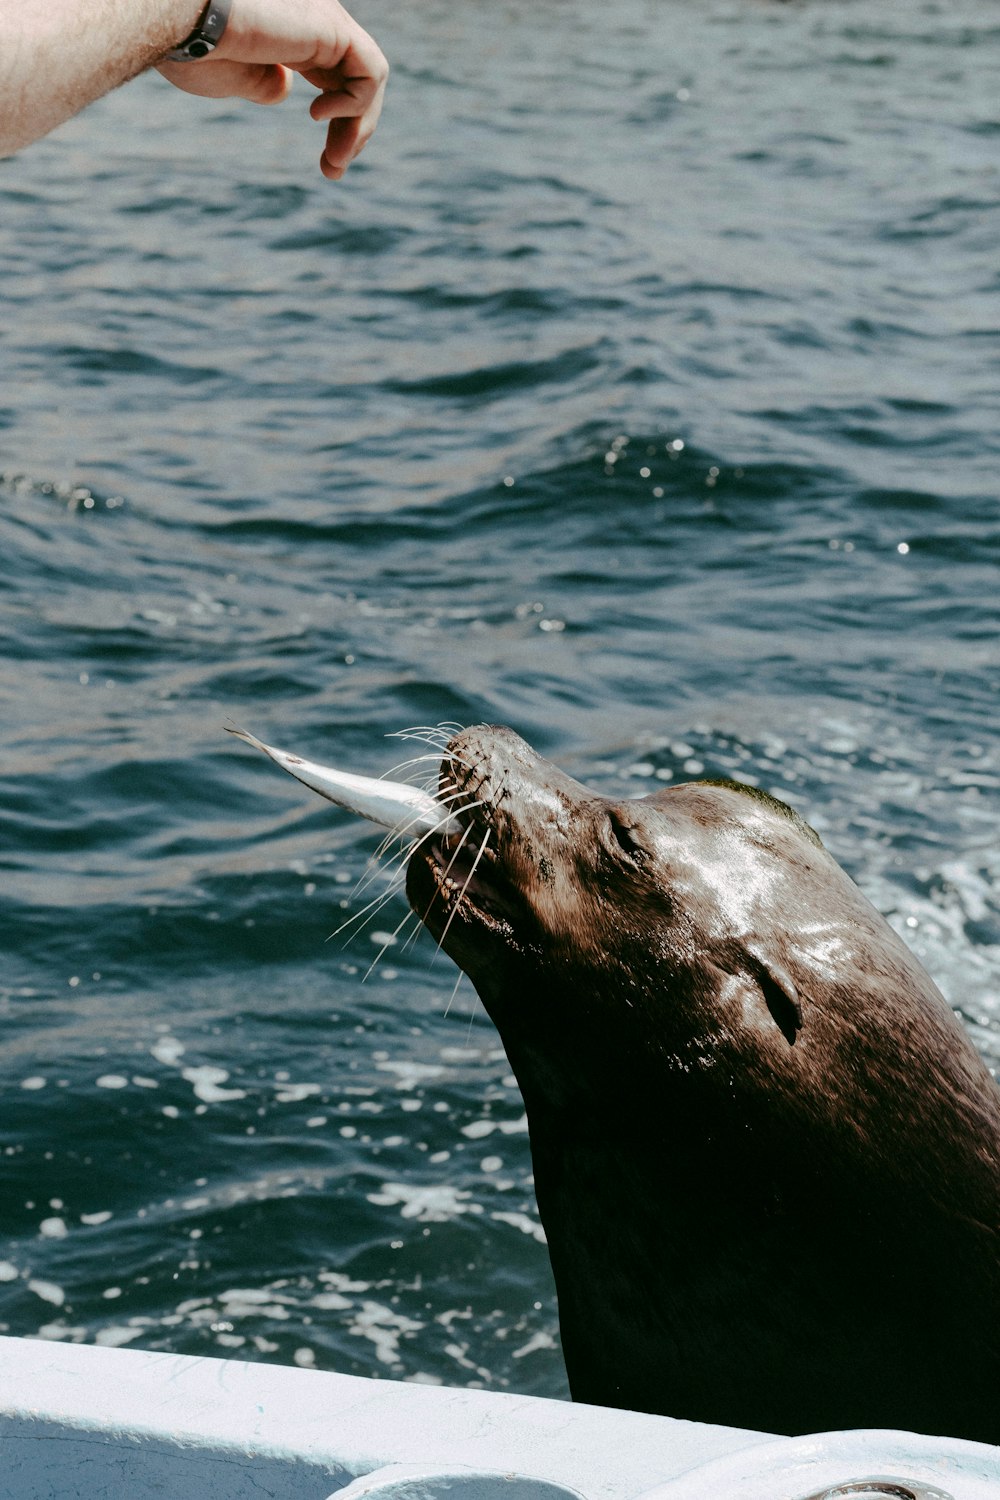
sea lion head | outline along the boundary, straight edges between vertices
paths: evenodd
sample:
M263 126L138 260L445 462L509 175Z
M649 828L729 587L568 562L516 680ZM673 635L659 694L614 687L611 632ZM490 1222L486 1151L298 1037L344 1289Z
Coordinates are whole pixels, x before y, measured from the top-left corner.
M831 910L831 880L867 922L864 903L812 830L793 810L767 794L733 782L700 782L666 787L636 800L601 796L550 764L509 728L485 726L466 730L450 742L441 767L439 797L456 812L463 831L424 842L410 861L407 890L411 903L443 948L469 974L501 1031L537 1030L547 1003L559 1023L612 1028L619 1046L618 1020L625 1011L642 1034L655 1026L658 1048L733 1045L749 1029L780 1053L797 1044L804 1022L800 984L811 964L822 964L827 980L837 964L841 914ZM530 990L531 1014L521 1014Z

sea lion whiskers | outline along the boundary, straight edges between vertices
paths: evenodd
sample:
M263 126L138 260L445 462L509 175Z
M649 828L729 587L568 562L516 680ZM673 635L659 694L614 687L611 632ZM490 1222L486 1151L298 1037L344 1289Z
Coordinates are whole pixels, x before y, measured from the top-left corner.
M414 920L414 927L403 946L404 951L422 930L427 914L422 918L410 908L380 948L363 976L362 983L366 982L381 960L410 920ZM379 898L368 906L375 906L367 920L356 931L361 931L384 907L398 890L401 867L393 873L389 887ZM445 933L474 875L489 840L489 830L487 830L461 890L455 902L455 906L445 925ZM474 825L471 821L466 826L446 868L443 879L447 879ZM418 849L421 844L432 837L437 830L429 830L418 838L412 840L396 859L408 861L410 855ZM475 802L458 810L463 813L470 813L482 806L482 802ZM450 1006L461 980L460 974L445 1014ZM429 907L441 893L439 889L433 895ZM447 825L447 819L442 819L442 827ZM341 932L350 922L341 925ZM439 942L437 951L441 951Z
M448 808L444 805L453 797L435 797L441 807L443 816L434 827L424 829L423 833L414 833L410 830L422 827L422 815L417 815L407 823L390 830L383 838L367 862L368 873L359 880L352 894L360 895L379 874L384 874L386 867L381 861L397 839L402 843L393 861L402 867L423 840L446 831L456 813L473 810Z
M446 882L450 875L452 869L473 828L473 823L468 823L465 828L454 851L443 873L442 882ZM441 887L437 887L434 891L421 920L426 921L434 902L442 895Z
M358 911L349 916L332 932L326 937L325 942L332 941L357 923L362 923L347 941L351 941L378 913L398 891L398 880L394 879L394 883L388 888L382 891Z
M428 762L435 766L439 765L440 757L438 751L403 760L392 767L384 774L384 779L400 777L400 779L412 779L400 776L401 774L417 766ZM425 789L436 782L436 775L425 775L423 782Z
M490 830L486 829L481 843L462 888L453 904L437 945L437 953L442 951L444 941L456 914L460 908L481 860L486 851L490 838Z
M414 933L419 932L421 925L419 917L412 910L408 910L392 932L381 946L362 978L362 983L366 982L388 950L393 946L400 933L411 919L415 920Z
M460 969L454 986L442 1016L446 1019L458 993L463 978L465 978L464 972Z
M386 737L404 740L413 740L429 744L436 744L447 743L448 736L446 731L436 726L424 725L407 726L399 730L390 732Z
M456 733L460 732L461 726L450 724L442 724L437 726L412 726L389 734L386 738L396 738L404 740L413 740L425 743L442 752Z
M442 804L443 815L437 826L425 830L421 833L409 835L405 843L393 858L394 863L400 864L408 859L424 841L447 831L453 819L473 812L486 805L480 801L474 801L458 808L454 804L462 794L457 792L436 799ZM371 858L370 863L380 861L397 835L406 835L408 827L414 825L407 825L401 830L395 830L382 841ZM378 867L384 871L385 865Z
M396 864L398 868L392 874L393 881L397 877L404 863L416 848L421 835L411 832L412 822L387 832L366 861L365 870L356 883L350 895L355 898L363 894L375 880ZM384 863L385 857L398 840L400 846L388 864Z
M372 872L370 876L361 878L367 883L375 873L383 871L385 867L381 863L396 842L400 846L393 858L397 862L407 858L416 846L420 838L433 835L441 831L448 821L446 815L437 826L421 833L417 832L422 824L418 816L387 832L369 857L367 863Z
M362 978L362 983L366 982L388 950L392 946L409 921L413 921L413 928L402 945L402 953L416 940L424 926L424 919L410 908L380 948ZM398 876L402 871L398 870L393 875L392 882L368 920L372 920L398 890ZM445 880L472 830L473 825L469 824L462 834L445 871ZM481 848L474 862L456 903L460 903L483 852ZM444 1013L447 1017L464 975L460 970ZM405 851L407 857L424 840L431 837L431 833L426 833ZM432 897L430 906L442 892L436 891ZM482 804L472 804L471 808L461 810L468 811ZM488 830L484 839L484 844L489 838ZM440 945L436 951L440 951Z
M354 936L363 929L400 890L409 858L417 850L424 839L432 836L433 830L410 839L387 864L382 858L390 846L384 841L366 863L366 871L357 881L348 899L357 899L364 895L378 877L387 877L387 885L357 911L353 913L328 935L326 941L333 940L355 924L360 924L348 940L352 941Z
M381 841L379 845L366 861L365 869L354 885L349 899L359 899L380 878L389 874L389 886L384 890L357 915L363 915L372 905L383 904L394 893L405 862L417 847L418 839L412 836L406 841L388 864L383 862L394 840L391 835ZM346 923L330 936L336 936Z
M356 923L360 923L350 941L371 922L398 891L410 857L427 841L446 829L456 810L451 809L446 811L438 826L410 838L394 857L388 866L380 861L399 831L395 830L386 837L369 861L369 873L358 882L352 894L357 897L368 888L377 875L390 873L388 886L361 909L345 920L325 940L330 941ZM471 823L464 830L452 858L452 864L471 830ZM482 804L475 802L458 809L458 813L470 813L478 809ZM409 941L420 932L419 921ZM441 801L454 800L446 798Z
M408 837L392 860L397 867L392 870L387 888L360 910L340 924L329 937L334 938L363 917L358 933L396 893L405 866L423 841L447 830L456 813L456 808L445 807L445 802L454 801L454 795L447 798L437 798L442 805L442 816L435 825L416 837ZM352 894L356 898L364 893L376 878L388 870L383 857L397 837L405 837L408 824L401 829L391 829L369 859L367 871L355 885ZM468 807L457 808L458 813L471 813L479 804L469 804Z
M357 922L362 923L356 931L361 931L391 899L399 890L402 876L409 858L419 847L423 839L433 836L435 829L418 836L409 837L388 866L382 860L398 833L394 830L383 840L367 862L366 872L356 883L350 897L355 899L364 894L378 876L389 874L388 885L362 908L346 919L325 940L331 941ZM355 932L348 941L353 940Z
M426 922L434 903L442 894L442 888L437 888L433 893L425 911L404 944L403 951L415 941L422 927ZM452 869L474 826L470 821L463 832L443 873L442 882L446 882ZM484 837L484 844L477 855L464 885L455 904L456 911L466 891L480 859L489 836L488 830ZM464 976L464 971L460 970L443 1015L448 1015ZM483 803L475 803L460 811L470 812L479 808ZM438 953L442 947L439 941L437 948Z
M486 805L483 801L474 801L459 807L453 806L463 793L456 791L438 799L444 804L451 803L448 818L443 819L438 829L429 830L413 841L396 858L398 863L408 859L419 849L420 845L446 829L451 818L473 813ZM465 825L457 845L453 851L444 875L446 879L475 824L470 822Z

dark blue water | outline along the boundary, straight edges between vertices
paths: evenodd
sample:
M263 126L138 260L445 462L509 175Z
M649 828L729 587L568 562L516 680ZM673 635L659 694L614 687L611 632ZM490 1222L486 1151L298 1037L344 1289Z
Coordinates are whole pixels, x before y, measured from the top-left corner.
M226 720L348 770L388 771L405 753L387 733L441 721L506 721L586 781L636 794L675 778L734 773L793 802L922 957L991 1060L1000 1059L996 640L1000 362L1000 25L982 5L637 1L388 6L359 10L396 64L387 117L362 163L335 189L318 175L319 137L300 104L269 112L182 98L155 78L137 81L13 162L0 164L0 616L3 1190L0 1212L0 1327L17 1334L289 1361L368 1374L563 1393L554 1299L536 1215L522 1107L491 1023L428 939L379 950L405 914L398 898L350 940L328 936L374 894L361 888L378 836L317 801L222 732Z

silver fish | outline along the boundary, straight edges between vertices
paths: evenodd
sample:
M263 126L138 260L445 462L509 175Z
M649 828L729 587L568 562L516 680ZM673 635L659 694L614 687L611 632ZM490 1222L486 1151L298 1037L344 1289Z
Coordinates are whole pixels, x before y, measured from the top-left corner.
M245 730L226 726L228 731L264 753L279 766L315 792L351 812L404 836L416 837L428 833L452 834L461 831L461 824L442 803L426 792L410 785L338 771L266 744Z

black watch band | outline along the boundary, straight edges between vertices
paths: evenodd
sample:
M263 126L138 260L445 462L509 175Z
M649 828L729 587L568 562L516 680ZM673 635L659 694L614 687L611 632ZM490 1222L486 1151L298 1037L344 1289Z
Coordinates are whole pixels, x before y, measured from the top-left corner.
M232 6L232 0L209 0L190 35L177 47L168 52L164 60L178 62L198 60L212 52L223 36Z

